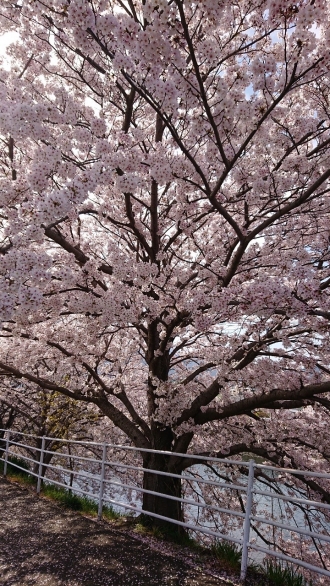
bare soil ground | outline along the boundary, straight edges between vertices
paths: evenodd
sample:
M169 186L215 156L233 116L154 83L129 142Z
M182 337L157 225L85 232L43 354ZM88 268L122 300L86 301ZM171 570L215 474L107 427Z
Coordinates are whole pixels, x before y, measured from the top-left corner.
M0 477L0 586L176 586L226 586L240 583L222 577L207 566L207 561L201 564L197 559L194 564L193 553L187 558L175 555L175 548L172 552L163 552L161 548L150 547L143 539L124 528L119 528L106 521L98 522L74 512L44 498L40 498L30 490Z

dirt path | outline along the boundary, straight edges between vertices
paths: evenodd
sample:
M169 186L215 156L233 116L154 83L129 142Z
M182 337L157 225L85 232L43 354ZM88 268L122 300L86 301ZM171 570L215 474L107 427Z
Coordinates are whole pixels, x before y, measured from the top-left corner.
M203 569L195 569L185 561L155 550L126 530L118 529L105 522L99 522L79 515L43 498L39 498L29 490L0 478L0 586L179 586L225 586L234 582L210 575Z

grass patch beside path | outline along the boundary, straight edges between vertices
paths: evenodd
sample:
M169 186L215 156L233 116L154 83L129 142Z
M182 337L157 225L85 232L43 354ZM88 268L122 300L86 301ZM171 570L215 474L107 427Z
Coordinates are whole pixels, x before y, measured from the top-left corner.
M25 484L31 485L36 484L36 477L30 474L28 466L26 462L23 458L13 456L8 459L7 466L7 477L15 481ZM3 459L0 459L0 472L3 476L5 462ZM17 468L18 465L21 468Z
M45 496L62 504L66 507L79 512L93 516L97 516L98 512L98 504L94 501L86 496L81 496L74 494L68 489L66 489L49 484L44 484L42 488L42 494ZM103 506L102 513L102 518L110 520L115 520L119 519L123 516L114 511L111 507Z
M265 565L263 569L267 582L271 586L313 586L311 581L306 580L298 570L292 567L288 566L283 566L279 563L272 560L267 560Z
M172 532L171 527L163 527L161 528L153 524L147 514L141 514L136 518L135 527L135 532L142 534L149 535L163 541L167 541L183 547L188 547L192 549L202 551L206 548L200 544L184 530L181 533L176 531L174 526Z
M96 517L98 513L98 505L96 502L84 495L80 496L72 493L71 489L67 489L54 485L42 482L41 495L55 501L72 510ZM36 486L37 478L30 474L26 463L22 458L12 457L8 460L7 467L7 479L25 485L32 486ZM112 507L107 506L103 506L102 514L102 518L109 520L118 520L124 516L119 513L115 512ZM0 473L3 474L4 466L4 461L0 458ZM24 468L24 470L17 468L15 464L21 468Z
M292 566L285 566L273 560L266 560L265 565L251 565L248 569L248 574L261 575L265 577L265 584L268 586L313 586L312 581L307 581L299 571L299 569ZM216 541L211 547L211 551L216 558L221 562L222 566L229 570L239 572L241 563L242 551L236 544L224 540L222 541Z
M228 541L222 540L224 541L216 541L211 547L211 553L220 561L230 570L239 571L240 569L242 554L242 550L235 544Z

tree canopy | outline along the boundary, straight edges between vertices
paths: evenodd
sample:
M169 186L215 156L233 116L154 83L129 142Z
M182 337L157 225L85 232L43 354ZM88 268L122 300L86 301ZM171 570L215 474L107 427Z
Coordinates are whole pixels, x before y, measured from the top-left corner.
M0 8L1 30L18 32L18 39L10 45L0 71L1 182L0 187L0 297L1 331L0 364L2 375L22 378L43 389L59 392L73 399L94 403L137 447L236 455L247 451L277 463L301 467L317 462L321 470L328 465L329 359L329 301L330 53L330 4L324 0L201 0L20 0L3 0ZM183 466L174 458L168 469ZM328 488L318 486L330 503Z

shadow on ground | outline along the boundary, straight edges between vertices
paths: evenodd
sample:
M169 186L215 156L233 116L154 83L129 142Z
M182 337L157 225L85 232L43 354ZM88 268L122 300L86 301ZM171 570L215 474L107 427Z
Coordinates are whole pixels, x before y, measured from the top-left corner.
M0 478L0 586L179 586L222 586L227 582L195 570L173 557L153 551L142 542L123 531L113 528L104 522L100 523L64 509L55 503L39 498L28 490Z

